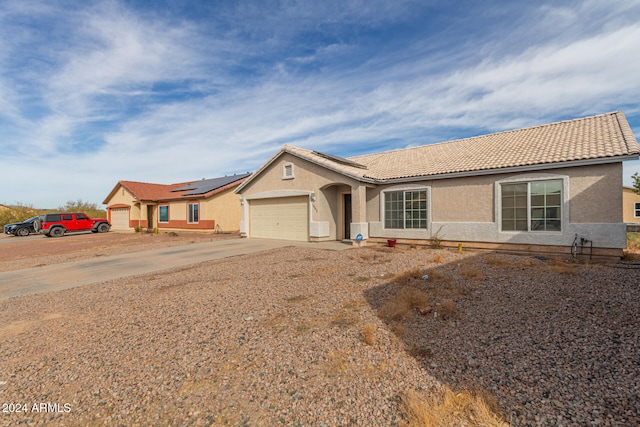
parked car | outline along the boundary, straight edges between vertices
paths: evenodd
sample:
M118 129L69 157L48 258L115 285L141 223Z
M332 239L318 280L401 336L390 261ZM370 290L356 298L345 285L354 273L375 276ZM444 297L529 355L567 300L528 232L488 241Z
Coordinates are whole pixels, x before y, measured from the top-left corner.
M48 237L60 237L69 232L74 232L89 231L103 233L109 231L111 226L107 220L103 218L89 218L85 213L57 213L53 214L48 214L40 215L34 222L34 227L36 231Z
M4 225L4 233L7 234L17 236L27 236L32 233L36 233L34 226L34 221L40 217L36 216L21 222Z

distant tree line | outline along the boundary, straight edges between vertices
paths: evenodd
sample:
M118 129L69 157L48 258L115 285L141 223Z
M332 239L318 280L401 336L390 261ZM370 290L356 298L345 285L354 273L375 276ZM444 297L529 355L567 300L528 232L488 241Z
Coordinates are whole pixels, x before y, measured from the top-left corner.
M0 227L12 223L21 222L34 216L47 213L68 212L84 212L90 217L106 217L106 211L98 208L98 204L83 201L81 198L75 201L67 201L65 205L54 209L39 209L35 208L31 205L25 205L20 203L10 206L6 206L0 205Z

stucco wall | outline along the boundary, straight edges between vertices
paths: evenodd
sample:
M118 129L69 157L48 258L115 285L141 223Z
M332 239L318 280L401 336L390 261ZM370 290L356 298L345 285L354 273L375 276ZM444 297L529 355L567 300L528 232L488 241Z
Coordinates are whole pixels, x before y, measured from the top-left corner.
M295 191L309 193L313 192L314 196L310 206L310 229L312 233L311 240L331 240L340 239L342 234L342 203L341 196L343 192L351 192L351 186L360 185L357 181L292 155L285 153L263 170L260 175L246 186L241 192L241 196L248 199L259 197L281 197ZM293 165L293 179L283 179L283 167L287 164ZM243 221L248 221L248 206L244 208ZM317 238L313 237L314 230L327 230L327 232L320 232Z
M241 211L240 197L234 193L234 189L229 189L215 195L207 202L205 218L210 220L214 220L215 224L219 225L222 231L228 232L232 231L235 232L240 229Z
M288 153L284 153L263 171L258 178L251 181L242 191L243 196L250 196L258 193L276 190L292 190L315 191L328 185L337 184L358 185L357 181L354 180L315 164L291 155ZM290 163L294 165L294 179L283 179L282 169L286 163Z
M106 203L107 207L114 205L123 204L130 206L129 217L130 222L134 220L136 221L141 218L140 215L140 208L139 204L133 204L135 197L130 192L120 185L119 184L119 188L114 193L112 197ZM146 212L144 217L146 220Z
M558 169L559 173L565 173L570 176L570 223L618 223L623 221L622 210L622 194L620 190L623 186L622 173L622 162L609 164L588 166L576 168Z
M423 181L392 186L383 186L369 190L367 207L372 237L430 239L438 230L440 236L448 240L549 245L571 245L575 234L590 239L599 246L616 248L624 247L626 243L622 221L622 194L619 190L622 186L622 163L542 170L529 172ZM531 180L532 179L562 179L564 188L563 217L563 232L501 232L500 227L500 217L496 193L501 181ZM380 194L385 190L409 188L413 186L427 188L430 192L428 199L428 228L426 232L413 230L384 230L382 223L382 207Z
M623 200L623 221L626 223L640 223L640 217L635 217L635 203L640 203L640 195L635 193L632 188L623 188L622 196Z

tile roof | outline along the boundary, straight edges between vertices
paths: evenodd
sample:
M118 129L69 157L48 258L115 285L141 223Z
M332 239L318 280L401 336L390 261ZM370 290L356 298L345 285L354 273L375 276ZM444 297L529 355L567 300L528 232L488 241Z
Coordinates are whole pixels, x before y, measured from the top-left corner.
M285 145L279 153L287 152L357 179L375 182L406 178L448 175L524 167L570 164L574 162L603 162L615 158L637 157L640 153L640 148L622 112L613 112L599 115L481 136L391 151L351 157L345 162L334 160L330 156L297 147Z
M251 173L236 175L203 180L171 184L158 184L123 180L118 183L103 203L107 203L118 187L120 185L129 191L137 200L154 201L163 201L176 200L188 198L206 198L225 190L240 185Z

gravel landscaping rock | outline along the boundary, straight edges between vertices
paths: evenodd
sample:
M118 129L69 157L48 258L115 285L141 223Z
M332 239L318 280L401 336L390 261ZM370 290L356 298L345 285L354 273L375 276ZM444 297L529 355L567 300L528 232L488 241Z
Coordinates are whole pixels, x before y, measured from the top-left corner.
M435 394L443 387L482 389L494 395L507 421L516 426L639 425L639 325L638 313L640 270L603 266L575 266L527 257L399 248L364 248L337 252L291 247L262 253L209 262L184 268L45 294L9 299L0 303L0 403L24 405L29 410L0 413L0 425L224 425L383 426L403 424L399 398L409 389ZM412 286L428 293L431 312L413 313L398 321L386 321L377 316L378 309L403 286ZM393 277L409 270L430 276L425 281L418 275L402 286ZM433 313L445 308L444 300L452 301L457 311L436 318ZM374 328L374 343L366 344L361 331L365 325Z

